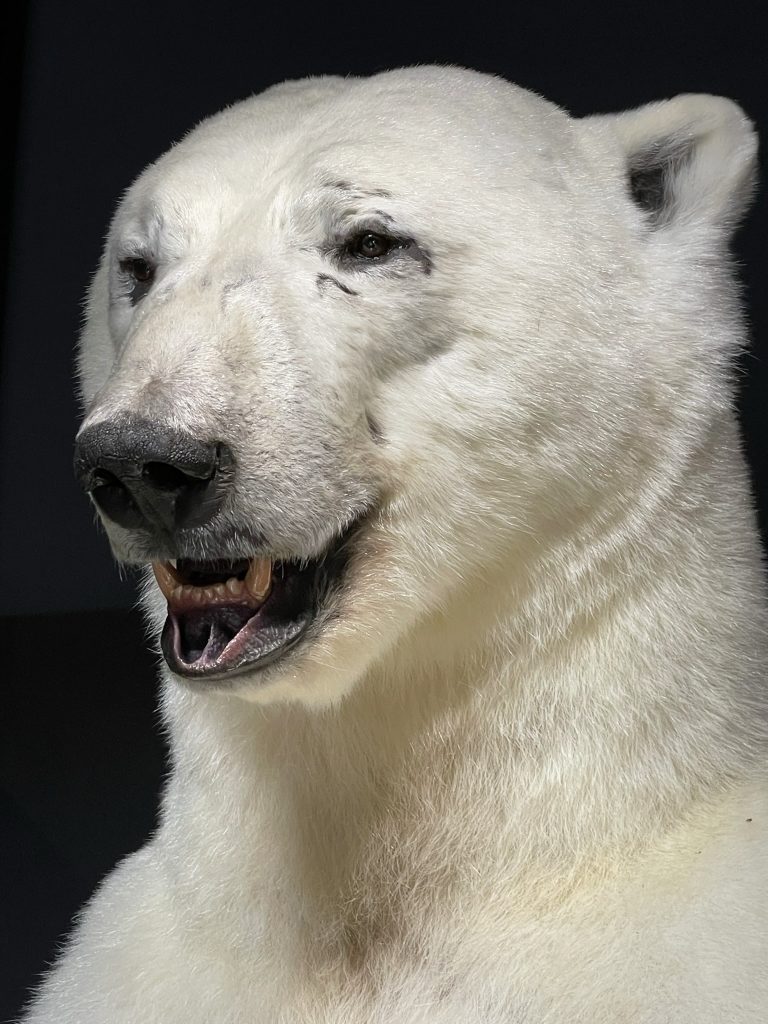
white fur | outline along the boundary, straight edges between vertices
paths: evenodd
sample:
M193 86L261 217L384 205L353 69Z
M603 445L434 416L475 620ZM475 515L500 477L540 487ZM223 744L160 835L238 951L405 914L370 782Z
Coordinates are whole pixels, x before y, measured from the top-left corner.
M323 79L280 86L207 120L135 182L119 207L91 294L80 359L87 426L127 409L231 440L239 460L238 515L269 527L277 548L313 556L364 502L375 508L357 545L337 612L295 655L225 693L193 692L173 678L164 679L162 705L173 749L158 834L106 878L23 1020L28 1024L618 1024L762 1024L768 1017L768 803L764 776L766 621L760 550L734 413L729 367L743 335L726 253L729 234L748 197L756 152L752 127L734 103L709 96L685 96L620 115L577 120L530 93L493 78L457 69L418 68L361 79ZM432 257L432 273L413 261L343 276L359 295L315 287L327 225L353 215L327 198L333 180L386 195L366 199L405 226ZM137 309L108 294L119 247L129 239L151 245L163 268L155 290ZM656 223L628 195L628 166L672 141L685 156L672 162L663 214ZM142 560L127 532L108 528L119 557ZM155 630L164 606L152 584L145 600ZM365 416L375 420L384 442L372 439Z

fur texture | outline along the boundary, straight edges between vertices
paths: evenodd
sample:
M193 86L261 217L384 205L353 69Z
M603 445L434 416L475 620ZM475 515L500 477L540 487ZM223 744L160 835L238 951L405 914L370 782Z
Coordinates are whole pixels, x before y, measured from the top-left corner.
M768 851L764 695L766 616L759 543L733 408L730 364L744 337L726 245L750 194L757 146L750 122L729 100L687 95L622 114L579 119L504 81L460 69L416 68L360 79L317 79L275 87L206 121L141 176L120 203L91 292L80 360L86 426L128 411L229 443L238 461L237 489L219 524L227 554L242 555L243 535L263 534L274 553L314 558L360 509L369 509L338 598L292 655L220 692L192 691L176 678L163 679L162 706L173 750L158 834L104 881L24 1017L25 1024L720 1024L762 1024L768 1017ZM341 241L350 230L383 224L411 243L379 265L345 264ZM137 253L158 263L157 282L140 302L126 292L119 261ZM133 535L106 523L117 557L144 565L152 556ZM153 582L144 595L151 629L158 631L165 606Z

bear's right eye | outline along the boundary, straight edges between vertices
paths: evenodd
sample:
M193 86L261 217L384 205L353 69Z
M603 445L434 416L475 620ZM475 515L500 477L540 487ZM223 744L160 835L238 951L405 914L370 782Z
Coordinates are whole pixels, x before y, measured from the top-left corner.
M142 298L150 288L153 282L155 274L155 267L144 257L131 257L120 260L119 264L121 272L128 277L132 284L130 299L135 302Z

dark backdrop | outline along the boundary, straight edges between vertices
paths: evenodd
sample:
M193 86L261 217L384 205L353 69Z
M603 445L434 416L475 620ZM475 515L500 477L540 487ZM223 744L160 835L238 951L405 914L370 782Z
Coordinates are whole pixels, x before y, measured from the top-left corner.
M152 827L164 753L153 715L154 669L142 634L131 581L121 581L70 469L77 412L72 392L72 358L84 290L116 199L140 169L205 115L282 79L320 73L363 74L402 64L447 61L501 74L580 114L624 108L685 91L714 92L735 98L765 131L768 127L760 3L617 3L508 3L502 13L487 14L479 7L364 5L225 4L35 0L14 10L23 14L24 29L5 37L9 134L16 143L6 281L0 412L0 610L3 689L0 807L5 845L0 1020L11 1016L79 904L118 857L139 845ZM765 266L766 204L762 195L736 240L754 339L752 354L742 360L741 410L760 508L768 508L763 402L766 368L759 355L766 324L766 291L758 285Z

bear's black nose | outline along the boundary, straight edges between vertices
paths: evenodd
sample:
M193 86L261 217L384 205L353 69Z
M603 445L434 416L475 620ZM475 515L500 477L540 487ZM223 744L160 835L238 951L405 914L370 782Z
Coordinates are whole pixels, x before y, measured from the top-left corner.
M203 525L215 515L220 506L232 474L233 459L230 449L224 443L199 439L163 424L124 414L114 419L93 425L81 433L76 442L74 464L76 477L104 515L117 524L130 529L138 528L168 534L180 529Z

